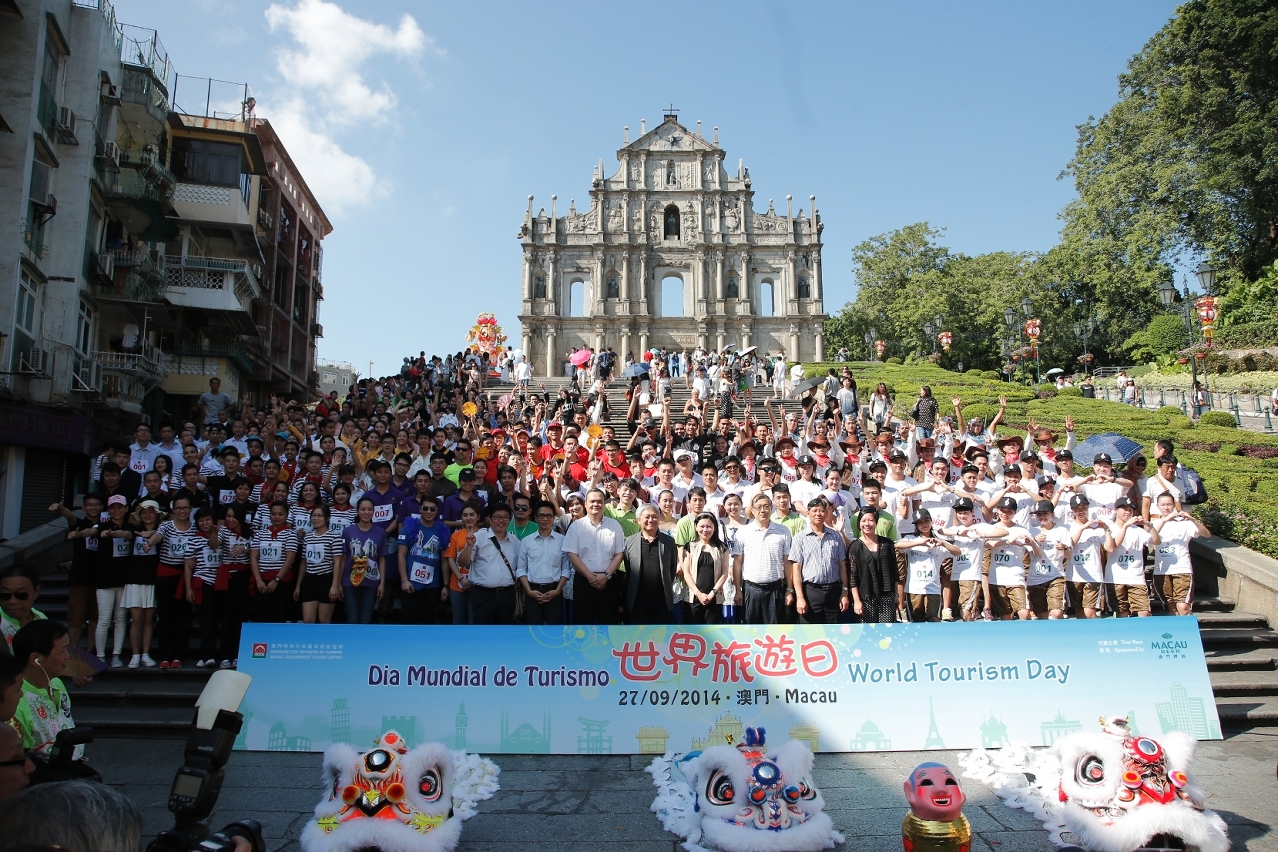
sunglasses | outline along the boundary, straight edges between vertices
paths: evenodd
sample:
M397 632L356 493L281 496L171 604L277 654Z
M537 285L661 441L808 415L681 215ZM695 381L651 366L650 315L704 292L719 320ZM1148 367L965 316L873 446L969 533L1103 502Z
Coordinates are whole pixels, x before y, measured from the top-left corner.
M15 598L20 601L25 601L29 599L30 595L28 592L0 592L0 601L8 601Z
M20 758L4 761L0 761L0 768L11 767L19 767L24 766L29 759L25 755Z

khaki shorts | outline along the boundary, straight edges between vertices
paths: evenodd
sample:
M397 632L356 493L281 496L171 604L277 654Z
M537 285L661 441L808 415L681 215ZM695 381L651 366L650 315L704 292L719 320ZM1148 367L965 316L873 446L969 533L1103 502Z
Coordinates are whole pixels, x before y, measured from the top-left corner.
M911 594L907 594L907 598L911 621L916 622L934 622L939 621L941 596L932 594Z
M1006 614L1016 615L1021 611L1027 609L1026 587L1020 586L1002 586L995 584L990 584L991 608L996 619Z
M961 610L973 612L979 615L981 611L981 598L983 593L980 581L959 580L959 605Z
M1100 596L1100 583L1078 582L1069 582L1069 590L1070 602L1075 609L1098 609ZM1082 614L1076 612L1077 616Z
M1141 585L1110 584L1106 586L1107 599L1118 615L1127 616L1142 612L1151 612L1150 601L1147 586Z
M1027 587L1027 595L1029 606L1032 612L1040 616L1046 616L1050 611L1063 611L1065 582L1063 578L1058 577L1048 582Z
M1156 586L1165 601L1173 603L1193 604L1193 581L1192 574L1185 574L1171 574L1159 575L1155 577Z

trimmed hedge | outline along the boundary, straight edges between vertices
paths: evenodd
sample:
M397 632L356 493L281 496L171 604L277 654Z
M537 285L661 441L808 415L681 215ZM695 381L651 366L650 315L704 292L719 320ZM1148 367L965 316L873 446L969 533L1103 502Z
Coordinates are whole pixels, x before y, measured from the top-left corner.
M1206 411L1201 414L1199 418L1199 424L1203 426L1214 426L1226 428L1236 428L1237 422L1233 414L1225 411Z
M1278 559L1278 437L1236 429L1233 417L1225 412L1206 412L1197 426L1176 407L1170 405L1156 411L1140 410L1118 403L1059 393L1051 399L1040 399L1032 388L948 371L928 365L906 367L877 363L849 363L859 387L872 389L881 380L894 390L902 404L915 398L921 385L930 385L944 412L949 414L950 398L960 397L965 418L983 417L988 424L998 409L998 396L1005 396L1009 405L1000 431L1008 434L1027 429L1029 420L1061 433L1066 416L1073 417L1079 442L1092 434L1111 432L1121 433L1141 443L1152 457L1155 441L1170 437L1183 464L1196 470L1203 479L1211 500L1195 510L1212 532ZM843 364L807 365L809 375L816 375ZM1212 413L1224 415L1228 422L1213 423Z

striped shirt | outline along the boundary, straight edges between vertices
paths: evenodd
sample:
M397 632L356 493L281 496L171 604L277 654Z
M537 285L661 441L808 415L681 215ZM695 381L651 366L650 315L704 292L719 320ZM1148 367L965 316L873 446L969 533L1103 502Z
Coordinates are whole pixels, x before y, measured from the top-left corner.
M185 532L178 529L173 520L166 520L160 524L158 530L162 537L159 548L160 561L163 565L179 569L184 567L190 541L197 533L196 525L192 522Z
M306 573L312 575L332 574L334 567L334 557L343 552L344 542L341 534L330 528L322 535L316 533L312 530L307 530L302 537L300 550L305 561Z
M790 531L780 524L773 522L763 529L756 522L739 529L737 539L742 551L743 558L741 575L743 580L756 584L767 584L783 579L785 574L785 563L790 551L792 537Z
M251 550L258 552L258 566L261 573L282 571L287 559L287 554L296 553L298 546L297 530L285 524L278 532L267 526L258 527L253 536Z

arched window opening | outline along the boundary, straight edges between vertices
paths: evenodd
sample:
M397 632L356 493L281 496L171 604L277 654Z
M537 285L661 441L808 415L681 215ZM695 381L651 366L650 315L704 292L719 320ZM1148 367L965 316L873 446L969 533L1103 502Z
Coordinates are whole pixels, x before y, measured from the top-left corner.
M674 204L670 204L665 208L664 215L664 235L665 239L680 239L680 214L678 206Z
M585 317L586 286L585 282L581 280L576 280L570 283L569 294L569 317Z
M662 279L661 284L658 316L665 317L684 317L684 281L677 276L671 275Z
M760 282L760 293L758 313L759 316L774 316L774 289L773 282L766 279Z

